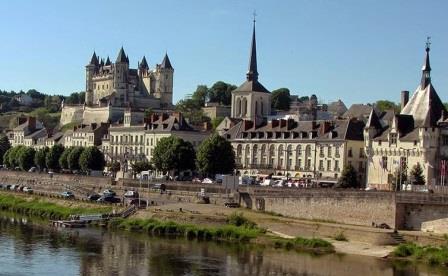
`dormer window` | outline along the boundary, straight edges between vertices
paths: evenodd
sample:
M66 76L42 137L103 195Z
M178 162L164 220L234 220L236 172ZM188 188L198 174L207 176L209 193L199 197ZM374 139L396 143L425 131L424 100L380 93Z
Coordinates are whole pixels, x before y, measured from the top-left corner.
M397 143L397 133L390 133L390 144L392 145L396 145Z

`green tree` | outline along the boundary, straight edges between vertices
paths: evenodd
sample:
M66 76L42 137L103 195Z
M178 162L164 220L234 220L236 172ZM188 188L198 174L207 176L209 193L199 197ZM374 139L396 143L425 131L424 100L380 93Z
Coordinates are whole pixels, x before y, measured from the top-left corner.
M285 111L289 110L291 101L289 89L285 88L282 88L272 91L271 96L271 104L272 108L279 110L283 110Z
M199 108L205 105L205 103L207 100L209 91L207 86L205 85L198 85L195 92L192 94L191 99L198 108L199 106Z
M375 103L375 107L381 112L383 112L389 110L393 110L397 112L401 111L400 110L400 106L391 101L385 100L379 100Z
M222 81L217 81L219 82L214 83L208 92L208 95L210 102L218 102L224 105L230 105L231 103L231 92L237 88L236 86Z
M84 149L83 147L74 147L70 152L67 157L68 168L73 171L76 170L76 171L80 170L79 160L82 153Z
M13 167L10 162L9 159L10 161L9 157L13 149L14 148L11 148L7 150L3 156L3 165L4 165L8 168L9 168Z
M64 148L61 144L57 144L52 147L51 147L49 151L46 155L46 166L48 169L55 170L59 170L60 168L59 163L59 159L62 154L64 150Z
M0 163L3 164L3 159L5 154L11 147L8 137L5 135L1 135L0 138Z
M40 149L35 153L34 159L34 163L37 168L41 171L48 167L46 167L46 156L49 151L49 147L45 147Z
M191 124L195 125L199 125L205 122L209 122L210 118L205 115L202 110L200 105L196 104L194 100L190 99L183 99L185 100L180 100L176 105L175 109L180 112L183 113L184 117L188 119Z
M338 178L337 186L343 188L358 188L360 187L360 183L359 183L357 178L357 174L355 170L352 165L348 165L344 167L344 168L339 179Z
M8 156L9 162L9 166L12 168L18 167L19 166L19 162L18 158L19 154L20 151L26 147L22 145L20 145L12 148Z
M79 164L81 169L86 172L94 170L97 171L104 171L105 161L103 153L96 147L92 146L84 149L81 154L79 160Z
M420 164L420 163L415 164L410 172L410 177L413 185L423 185L426 183L425 178L423 174L423 170L421 165Z
M69 169L68 161L68 157L73 148L65 148L59 159L59 165L61 169Z
M25 147L21 149L17 154L19 166L23 171L27 171L34 165L34 161L35 151L33 148L29 147Z
M147 171L151 169L152 167L150 163L148 161L144 160L145 161L137 161L132 163L131 166L132 170L135 176L135 174L137 174L141 173L143 171Z
M221 117L217 117L213 119L212 118L211 123L213 130L215 130L223 120L225 118Z
M178 172L183 170L194 169L195 152L193 147L191 143L183 140L183 139L173 136L168 137L164 137L159 141L154 149L154 153L152 158L152 162L157 169L165 173L174 170Z
M227 174L232 173L235 167L235 158L233 149L231 145L227 140L215 133L203 141L200 145L197 152L197 157L196 164L197 168L202 174L213 177L217 174Z

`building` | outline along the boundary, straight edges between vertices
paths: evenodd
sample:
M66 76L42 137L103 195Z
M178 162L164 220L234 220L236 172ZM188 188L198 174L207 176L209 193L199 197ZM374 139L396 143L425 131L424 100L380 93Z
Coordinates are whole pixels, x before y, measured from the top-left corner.
M219 118L223 118L227 117L231 115L231 107L229 106L225 106L218 103L214 103L210 102L209 103L205 103L205 105L206 106L202 107L202 110L206 116L212 119Z
M441 184L440 176L446 174L441 161L447 159L447 151L448 139L446 110L432 83L430 74L431 70L429 55L430 50L428 42L426 49L426 55L422 70L422 77L420 83L409 101L409 95L407 91L402 91L402 109L400 115L391 110L381 117L371 110L364 132L365 145L368 156L368 185L382 189L393 189L400 188L402 184L412 184L413 180L409 172L418 164L422 167L427 186Z
M234 118L238 118L259 121L271 114L271 94L258 80L257 60L256 49L255 24L254 20L251 48L248 71L246 75L246 81L235 90L232 91L231 108L231 116Z
M133 161L142 160L151 161L154 149L159 141L165 137L175 136L191 143L196 148L210 133L195 130L186 122L181 113L177 112L167 113L153 113L150 117L145 119L144 121L132 116L132 111L128 109L125 113L123 124L111 124L109 128L109 133L102 138L102 149L108 161L118 161L123 165Z
M63 134L59 132L54 132L44 127L42 123L35 118L30 116L26 118L20 117L18 119L18 126L11 131L8 135L11 146L15 146L22 145L39 149L45 147L50 147L54 145L63 141Z
M108 134L109 123L102 123L98 124L96 123L92 123L87 125L86 124L82 124L74 126L72 130L66 133L64 137L64 147L79 146L85 147L96 146L101 146L103 136Z
M34 103L33 98L28 95L24 93L22 93L20 94L15 96L14 99L15 100L21 105L26 106L30 106Z
M90 61L86 66L86 84L85 105L72 105L62 104L61 121L61 126L73 122L84 124L114 122L123 118L125 109L130 107L143 110L150 108L158 110L172 108L173 84L174 69L167 54L166 53L161 63L156 65L154 69L150 69L145 56L143 56L136 69L130 68L129 59L122 47L114 64L108 56L105 61L97 56L94 52Z

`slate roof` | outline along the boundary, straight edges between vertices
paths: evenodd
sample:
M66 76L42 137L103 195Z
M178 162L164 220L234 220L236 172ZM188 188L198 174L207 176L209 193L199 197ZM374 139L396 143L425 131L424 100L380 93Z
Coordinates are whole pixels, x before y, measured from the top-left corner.
M161 68L166 69L173 69L172 65L169 58L167 54L165 54L164 58L160 66Z
M117 57L116 62L122 62L129 63L129 60L125 53L124 49L123 48L122 46Z

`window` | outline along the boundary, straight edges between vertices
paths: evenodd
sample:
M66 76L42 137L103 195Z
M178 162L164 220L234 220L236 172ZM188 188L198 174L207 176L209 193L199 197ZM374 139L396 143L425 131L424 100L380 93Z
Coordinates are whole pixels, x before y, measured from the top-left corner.
M446 146L447 144L448 146L448 135L443 135L442 138L442 144Z
M359 161L358 166L358 172L363 172L364 168L363 169L364 165L363 167L363 161Z
M309 169L311 168L311 159L307 159L307 164L306 168Z
M327 171L331 171L331 160L327 160Z
M340 146L338 145L336 146L335 147L335 157L340 157Z
M362 158L364 157L364 149L362 148L360 148L359 153L359 157Z
M319 162L319 170L324 170L324 162L325 161L321 160Z
M380 139L378 142L378 146L381 146L382 142Z
M320 148L320 156L323 157L324 155L324 148L322 145Z
M335 164L334 169L335 171L339 171L339 160L335 160Z
M301 145L298 145L297 148L297 156L301 156L302 154L302 150Z
M332 156L332 150L331 146L328 146L327 152L327 156L330 157Z
M353 155L352 148L349 148L348 151L348 157L353 157Z
M302 168L302 160L300 159L298 159L297 166L298 168Z
M382 164L380 164L383 169L387 169L388 161L388 160L387 156L382 156L381 163Z
M390 133L390 143L391 145L394 144L396 145L397 143L397 134L395 133Z

